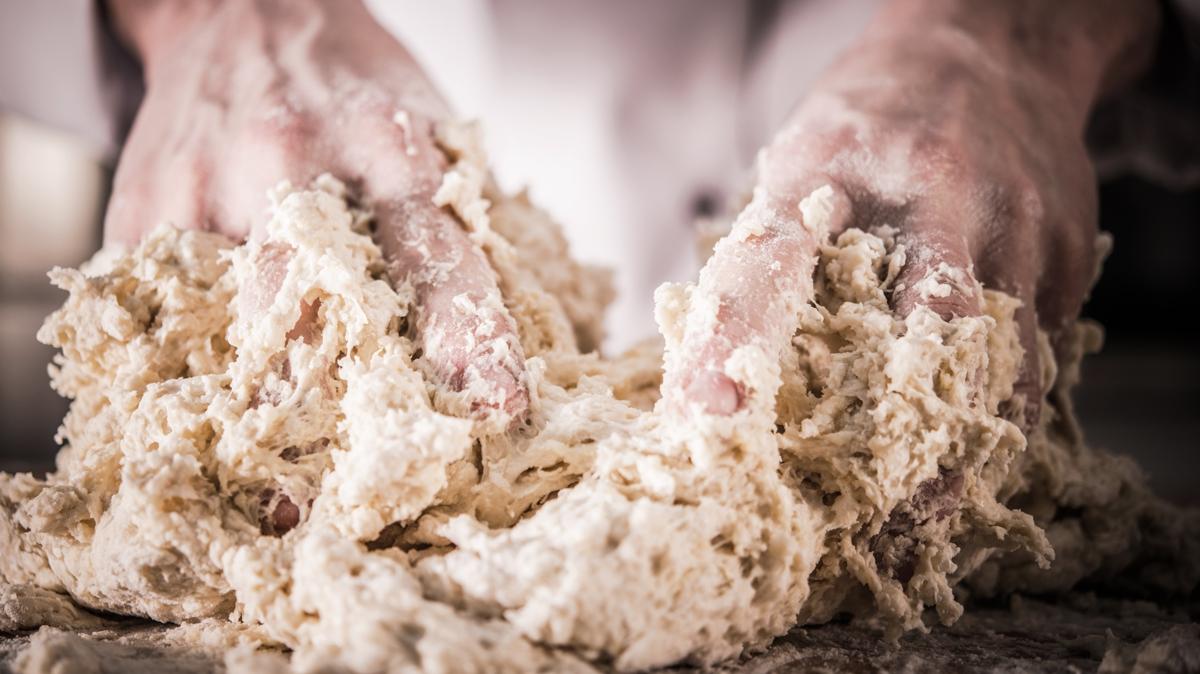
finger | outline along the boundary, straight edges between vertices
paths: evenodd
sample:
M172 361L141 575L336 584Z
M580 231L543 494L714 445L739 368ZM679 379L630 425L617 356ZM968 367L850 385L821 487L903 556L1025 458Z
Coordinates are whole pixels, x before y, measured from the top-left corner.
M435 120L411 110L385 106L373 109L361 119L360 132L370 135L352 151L351 163L362 168L363 192L375 215L376 238L387 261L389 277L397 288L409 284L415 293L412 323L419 359L429 371L436 386L435 403L446 412L478 421L484 433L502 432L527 417L529 394L525 384L525 362L515 323L504 304L495 272L484 254L455 216L433 203L448 161L435 142Z
M726 416L756 404L767 404L775 391L761 391L730 359L740 348L755 347L774 363L795 332L801 307L812 298L814 269L818 244L831 228L839 227L849 218L849 201L841 191L824 185L800 202L771 196L764 188L757 190L753 200L738 217L732 232L718 243L691 296L677 357L669 359L664 385L668 408L684 416L695 413Z
M211 185L211 162L203 152L184 152L176 156L149 158L138 152L123 156L114 180L113 190L106 208L104 230L104 242L133 246L158 225L166 223L181 229L208 229L209 216L206 206Z
M1060 172L1054 175L1056 182L1042 180L1043 184L1053 184L1057 189L1041 192L1039 201L1044 207L1044 212L1038 213L1042 226L1038 228L1044 242L1041 272L1037 278L1036 300L1039 326L1049 334L1057 356L1065 355L1063 350L1092 288L1099 276L1101 263L1111 248L1111 237L1100 234L1098 226L1098 184L1085 147L1074 143L1068 151L1074 153L1072 165L1082 167L1079 171Z
M1027 435L1038 426L1041 418L1043 389L1041 356L1038 341L1038 313L1029 292L1017 295L1023 300L1021 306L1017 308L1014 317L1017 323L1019 340L1023 351L1023 356L1013 390L1013 396L1002 408L1002 414L1011 421L1018 424Z
M203 141L211 127L209 118L201 118L196 124L182 125L171 123L176 118L162 100L151 97L140 108L120 157L105 215L104 242L134 246L152 229L165 222L182 229L204 229L207 223L206 203L212 184L213 155Z
M892 300L894 310L903 318L919 306L927 307L946 320L958 317L979 315L981 299L974 279L969 244L960 224L954 220L951 214L928 213L915 215L898 239L904 247L905 263L895 282Z
M377 237L389 266L389 273L395 285L411 284L416 296L414 311L417 344L439 387L456 394L440 398L450 412L482 421L491 432L499 432L525 417L530 399L524 381L524 358L514 322L503 303L494 272L481 250L469 237L458 220L432 203L431 191L424 198L376 201Z
M271 200L269 194L285 181L296 187L308 187L322 173L342 174L344 168L327 150L328 143L323 137L322 124L315 113L279 103L271 105L264 111L257 111L243 123L239 135L222 150L219 169L214 181L217 189L207 206L212 226L235 239L262 238L270 215Z
M1073 327L1100 271L1100 264L1110 245L1110 238L1097 235L1095 228L1080 227L1063 218L1059 234L1049 245L1046 258L1055 262L1043 266L1043 272L1037 280L1036 302L1038 326L1048 333L1056 356L1061 360L1068 350Z
M287 267L294 251L289 245L265 239L265 227L270 217L270 192L283 182L302 187L310 185L320 172L340 168L330 162L323 162L314 151L318 145L319 125L312 114L285 107L277 107L268 114L258 114L246 122L246 132L224 150L221 156L222 169L214 177L215 189L207 207L210 226L236 239L256 238L263 240L252 261L255 271L239 290L239 312L247 320L253 320L265 314L273 303L287 272ZM317 316L321 301L301 301L298 319L286 335L287 341L298 340L313 344L319 332Z
M252 262L255 272L239 290L238 301L239 315L246 320L253 320L266 314L273 303L287 273L287 266L293 254L293 249L287 245L269 240L259 248ZM300 313L294 325L286 334L287 341L298 340L313 345L319 333L318 315L320 299L310 301L301 300Z
M917 559L917 546L919 542L913 535L913 530L933 522L942 522L957 512L964 491L965 479L961 471L940 468L938 476L920 483L909 500L894 508L878 533L871 541L870 545L878 568L904 585L914 576Z
M979 269L980 279L984 286L1016 297L1021 303L1013 314L1023 355L1014 385L1012 398L1002 404L1001 411L1004 417L1018 424L1026 435L1040 423L1042 392L1042 363L1038 340L1038 311L1035 299L1036 280L1032 237L1025 235L1029 230L1018 222L1007 225L1004 236L998 236L980 257Z
M945 320L981 314L982 299L974 274L969 242L954 214L933 211L913 215L898 241L904 246L905 263L895 282L892 299L893 308L900 317L906 317L919 307L927 307ZM957 510L962 497L963 481L961 473L942 470L938 476L921 483L910 500L893 510L879 534L871 542L878 567L900 582L907 583L914 573L918 541L912 537L912 531L933 521L943 521Z

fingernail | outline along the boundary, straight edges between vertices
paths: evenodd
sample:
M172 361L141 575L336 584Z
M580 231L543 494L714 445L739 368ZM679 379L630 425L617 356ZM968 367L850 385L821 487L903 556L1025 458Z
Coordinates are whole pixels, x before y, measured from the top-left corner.
M689 401L698 402L702 405L706 414L725 416L735 413L741 406L742 397L741 387L723 373L712 370L706 370L693 377L685 391L686 397Z

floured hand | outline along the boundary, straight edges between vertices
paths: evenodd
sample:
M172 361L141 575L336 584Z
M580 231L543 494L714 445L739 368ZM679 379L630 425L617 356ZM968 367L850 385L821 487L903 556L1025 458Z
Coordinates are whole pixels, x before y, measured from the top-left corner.
M924 304L946 318L980 314L975 280L1018 297L1023 303L1017 314L1025 359L1010 411L1029 428L1037 424L1042 389L1053 378L1043 376L1036 341L1039 324L1055 341L1077 317L1107 242L1097 236L1097 188L1082 136L1088 110L1095 98L1142 66L1154 33L1155 12L1134 3L1105 3L1086 20L1098 24L1144 10L1124 27L1104 26L1086 36L1062 34L1076 24L1043 14L1089 9L1074 1L1053 7L988 7L951 0L900 0L889 4L853 51L827 73L760 157L758 191L736 226L757 232L766 223L768 234L742 237L740 244L718 248L709 266L721 270L707 279L720 301L713 330L692 336L682 398L713 414L739 411L747 394L721 371L730 355L750 340L780 341L781 335L770 335L784 297L804 291L819 240L805 232L805 219L795 204L818 187L830 185L831 235L846 227L894 226L906 251L906 263L892 286L892 306L901 316ZM1046 44L1065 44L1063 51L1046 50Z
M456 218L432 202L447 163L435 140L435 125L448 117L445 105L408 53L356 2L232 2L163 3L152 0L118 0L112 4L115 23L143 60L148 91L119 164L105 227L106 241L134 243L158 222L222 232L236 239L263 236L251 224L265 222L266 193L283 180L303 186L330 170L350 186L352 196L374 215L376 238L384 252L393 285L412 284L416 297L413 327L426 364L439 382L470 397L471 414L500 429L524 417L528 404L523 357L514 322L501 301L494 270ZM242 290L242 309L250 316L270 305L291 256L287 246L266 240L257 260L259 286ZM302 339L318 328L320 303L305 304L290 338Z
M904 264L891 285L891 308L903 317L922 304L946 319L981 314L979 285L1011 294L1022 302L1015 314L1024 357L1006 412L1028 432L1040 424L1041 402L1055 374L1043 372L1037 341L1039 326L1058 347L1069 338L1108 242L1097 234L1097 187L1082 136L1090 106L1103 90L1120 84L1144 65L1155 27L1155 10L1132 3L1056 3L1051 7L1018 3L990 6L956 0L897 0L886 7L859 44L826 74L759 158L759 181L752 203L740 214L733 235L717 246L699 285L715 301L712 325L685 335L687 357L663 393L680 409L725 416L742 410L751 395L732 375L738 350L755 342L776 354L787 346L789 319L798 304L811 301L813 261L824 238L846 228L893 227L904 250ZM871 545L878 567L904 582L912 575L916 550L910 530L952 516L962 497L962 475L952 471L924 483L912 501L896 509ZM1083 21L1102 24L1086 36L1062 34ZM825 193L821 204L799 204L819 187ZM815 220L832 231L814 231ZM1114 18L1133 13L1135 21Z

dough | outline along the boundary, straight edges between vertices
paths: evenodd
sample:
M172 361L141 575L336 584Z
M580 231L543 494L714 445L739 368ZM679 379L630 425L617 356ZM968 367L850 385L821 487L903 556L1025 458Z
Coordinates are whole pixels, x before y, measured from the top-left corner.
M343 185L327 176L304 188L282 186L275 194L266 239L237 246L214 234L159 227L132 252L105 251L82 270L55 270L50 278L71 295L38 335L63 351L51 373L54 387L74 402L62 426L57 471L45 478L0 474L0 613L6 630L48 624L79 629L91 616L77 607L185 624L187 643L291 648L290 662L242 647L225 661L230 670L342 668L354 672L590 670L597 663L627 671L681 661L708 664L763 645L795 625L849 612L893 632L920 628L928 606L946 623L959 617L963 595L1063 590L1088 577L1186 593L1198 583L1196 518L1152 499L1130 461L1086 448L1071 415L1069 396L1082 354L1100 343L1095 326L1077 324L1072 357L1058 371L1043 339L1048 412L1029 440L1001 414L1021 358L1010 296L981 290L986 315L945 321L923 308L900 320L888 308L887 293L905 258L892 230L848 231L821 246L813 301L800 303L794 335L779 344L753 343L730 358L725 374L760 395L734 416L681 422L656 401L663 363L672 368L689 322L709 320L720 302L687 285L662 288L656 298L665 351L651 344L609 361L594 353L603 306L612 296L605 273L572 262L557 227L525 199L496 193L470 128L452 127L442 139L453 163L436 200L455 212L497 269L502 300L518 325L531 399L529 422L509 431L462 417L455 393L434 387L406 322L414 292L389 285L367 214L348 205ZM291 251L277 294L257 314L239 293L256 275L266 244ZM48 632L22 657L30 670L51 646L94 660L99 652L76 637ZM288 339L303 302L318 306L318 329L311 339ZM828 188L811 194L802 207L818 232L828 213ZM735 231L722 246L756 232Z

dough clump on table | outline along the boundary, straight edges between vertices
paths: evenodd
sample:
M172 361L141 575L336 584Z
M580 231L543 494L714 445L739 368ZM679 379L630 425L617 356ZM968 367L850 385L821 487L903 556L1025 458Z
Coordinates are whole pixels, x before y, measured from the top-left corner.
M159 227L131 252L104 251L82 270L55 269L51 279L70 296L38 335L62 351L51 374L55 390L72 399L54 474L0 475L0 629L42 626L82 629L96 610L182 624L176 641L224 652L231 671L588 671L597 665L629 671L681 661L712 663L764 645L796 624L850 613L894 632L922 627L929 606L944 623L958 618L964 594L1065 590L1084 578L1133 578L1166 591L1190 591L1198 569L1163 559L1172 546L1181 560L1196 560L1196 521L1151 498L1130 462L1084 446L1067 397L1084 351L1099 347L1096 327L1078 324L1073 359L1056 370L1046 346L1047 413L1029 440L1003 414L1021 358L1010 296L981 290L985 315L945 321L923 308L899 320L888 307L888 293L905 257L892 229L850 230L821 246L813 301L804 303L789 343L744 349L730 359L726 374L763 395L729 418L676 419L657 401L663 366L677 356L687 315L716 305L692 286L665 286L657 297L666 355L651 343L612 360L598 356L599 320L611 292L605 272L572 262L557 226L522 197L497 192L469 128L453 127L442 139L452 163L436 200L454 211L496 268L503 301L518 326L531 402L528 421L508 430L455 415L454 396L435 387L410 332L411 288L391 286L366 213L350 205L344 186L332 177L276 191L265 240L236 245L216 234ZM266 244L291 250L277 294L255 313L239 289L251 287ZM99 657L77 638L41 632L21 661L34 671L50 646ZM303 304L318 307L315 335L288 337ZM817 190L804 210L820 218L828 191Z

